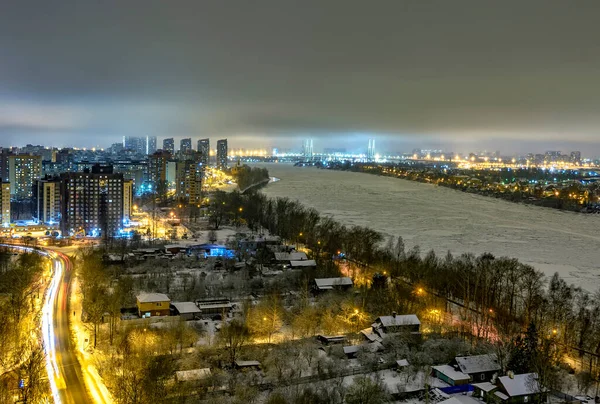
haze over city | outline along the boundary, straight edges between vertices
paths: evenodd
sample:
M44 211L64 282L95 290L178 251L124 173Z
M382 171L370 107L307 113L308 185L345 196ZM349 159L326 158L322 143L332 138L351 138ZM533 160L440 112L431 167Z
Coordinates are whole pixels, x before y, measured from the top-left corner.
M367 138L376 137L380 148L391 152L409 151L416 147L455 150L501 150L507 153L551 150L584 150L587 157L599 155L600 93L596 90L600 65L598 13L600 6L596 1L563 2L549 1L483 3L479 1L379 2L370 5L360 1L301 2L267 1L230 3L182 1L177 6L161 1L54 3L11 2L3 5L0 15L0 138L8 145L42 144L51 139L54 146L107 147L127 136L190 137L228 137L231 143L243 148L296 147L302 138L315 138L315 148L334 147L343 142L349 150L362 150Z
M0 5L0 403L73 404L600 404L600 136L600 5L598 1L365 0L21 1Z

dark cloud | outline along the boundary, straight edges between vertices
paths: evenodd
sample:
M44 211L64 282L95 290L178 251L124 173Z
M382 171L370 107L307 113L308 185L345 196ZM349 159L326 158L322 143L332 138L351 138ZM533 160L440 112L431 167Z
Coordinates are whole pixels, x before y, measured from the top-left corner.
M600 26L597 22L600 8L598 1L414 1L186 1L132 0L124 2L102 1L6 2L0 10L0 108L9 106L19 116L33 109L38 112L34 126L25 119L3 123L0 111L0 135L3 140L18 142L52 137L57 143L73 142L85 145L106 145L124 135L227 136L248 147L252 142L299 143L295 136L312 136L324 145L348 134L378 134L390 148L422 143L455 146L471 145L516 150L546 141L546 145L574 146L595 144L599 125ZM59 127L51 111L59 105L69 120Z

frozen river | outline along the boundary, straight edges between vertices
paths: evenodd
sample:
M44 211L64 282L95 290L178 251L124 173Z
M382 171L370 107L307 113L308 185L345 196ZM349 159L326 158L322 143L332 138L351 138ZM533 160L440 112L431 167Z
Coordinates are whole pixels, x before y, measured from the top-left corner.
M593 292L600 288L600 215L586 215L512 203L492 198L469 194L437 186L367 174L294 167L286 164L261 164L269 169L270 175L281 179L264 187L263 192L269 197L289 197L349 225L368 226L388 236L403 236L408 250L418 244L424 253L432 249L442 256L449 250L456 255L466 252L477 254L489 252L497 256L510 256L532 265L550 276L557 271L568 282Z

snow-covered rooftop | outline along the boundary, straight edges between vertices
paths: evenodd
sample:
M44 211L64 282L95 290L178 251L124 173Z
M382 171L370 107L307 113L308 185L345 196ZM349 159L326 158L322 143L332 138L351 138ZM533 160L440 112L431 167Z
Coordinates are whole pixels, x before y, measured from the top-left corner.
M414 313L409 315L400 315L382 316L378 317L379 322L385 327L407 325L421 325L420 321Z
M432 366L432 368L448 377L449 378L455 381L466 380L470 380L469 376L459 371L456 371L452 366L446 365L440 365L438 366Z
M194 302L172 302L171 304L175 307L180 314L195 313L200 313L201 311L196 305Z
M294 251L289 253L285 252L278 252L274 253L276 261L300 261L307 260L307 255L305 254L307 253Z
M352 286L353 284L352 279L348 277L340 277L338 278L316 278L315 280L316 286L320 289L331 289L336 286Z
M480 404L480 401L477 400L469 396L464 395L457 395L445 400L438 403L439 404Z
M306 260L298 260L290 261L291 268L292 267L309 267L316 266L316 261L314 260L308 260L304 259Z
M397 360L396 363L399 367L405 367L409 366L409 363L407 359L400 359L402 360Z
M170 300L168 296L164 294L160 293L148 293L144 292L137 295L137 300L141 303L145 303L166 302L170 302Z
M349 354L353 354L358 352L360 348L360 346L344 346L343 348L344 354L348 355Z
M468 374L496 371L500 370L500 366L497 360L497 356L494 354L490 354L488 355L479 355L460 357L456 357L455 359L461 371Z
M472 384L473 386L478 388L483 391L488 392L489 392L497 388L497 386L489 382L484 382L482 383L478 383Z
M541 391L538 380L538 377L536 373L528 373L524 374L517 374L512 377L508 376L503 376L499 378L499 381L502 385L507 393L510 397L526 395L538 393Z

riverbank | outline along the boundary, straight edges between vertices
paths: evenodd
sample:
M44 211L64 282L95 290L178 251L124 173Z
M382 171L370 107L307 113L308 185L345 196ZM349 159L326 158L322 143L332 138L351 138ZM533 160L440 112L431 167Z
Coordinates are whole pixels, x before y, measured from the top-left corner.
M581 213L600 213L600 186L592 181L584 185L584 176L578 171L576 175L554 174L560 178L548 178L549 172L537 169L529 170L520 169L500 171L468 170L445 166L416 166L410 163L400 164L383 164L334 162L326 164L316 163L316 167L324 169L364 173L432 184L468 193L501 199L506 201Z
M414 181L342 171L324 170L308 167L299 168L288 164L260 164L281 181L270 183L260 191L270 198L286 197L300 202L346 225L368 226L388 237L403 236L408 250L418 244L423 253L433 249L440 257L450 250L453 254L472 253L478 255L488 251L497 256L511 256L540 270L550 277L557 271L567 281L592 292L600 288L600 273L594 251L600 240L596 230L600 225L600 216L580 214L519 204Z
M267 178L255 183L250 185L246 187L242 190L240 190L240 193L244 194L247 191L254 188L259 188L262 186L264 186L273 181L275 179L270 177L271 178Z

